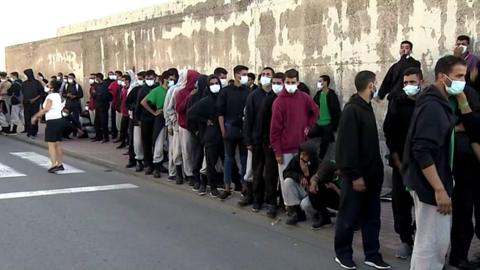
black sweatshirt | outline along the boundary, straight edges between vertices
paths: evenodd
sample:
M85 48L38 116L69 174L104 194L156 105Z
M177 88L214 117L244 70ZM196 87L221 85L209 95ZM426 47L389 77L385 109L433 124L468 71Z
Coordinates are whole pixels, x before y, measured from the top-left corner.
M74 107L80 110L81 110L81 103L80 101L83 97L84 96L82 88L77 82L73 82L75 83L69 83L66 88L63 92L62 94L65 99L66 97L66 105L64 105L68 108L73 109ZM73 98L68 98L66 94L70 94L74 96Z
M242 130L243 126L243 120L244 110L247 98L250 92L247 87L243 85L239 87L231 85L222 89L219 94L217 100L217 111L219 116L224 116L226 126L233 126Z
M331 124L330 124L334 129L334 131L337 131L340 118L341 114L341 111L340 104L338 96L333 89L329 89L327 96L327 103L328 109L330 113L331 119ZM318 91L315 95L313 99L319 108L320 110L320 95L321 91Z
M96 106L99 106L108 107L110 102L112 101L113 97L108 88L110 84L110 82L106 80L96 85L96 94L95 96Z
M388 109L383 125L383 129L386 141L387 147L389 148L390 154L396 153L399 157L401 161L404 150L405 142L410 125L411 118L413 114L415 107L415 101L409 97L404 93L400 93L395 99L391 100Z
M246 101L244 122L243 125L243 129L244 141L246 145L250 145L259 144L262 142L261 123L262 121L260 111L264 101L267 96L274 95L273 91L267 92L260 88L256 88L248 97Z
M379 89L378 96L380 99L384 99L387 94L391 94L388 98L390 101L395 95L400 93L403 87L403 74L405 70L411 67L420 68L421 66L420 62L416 60L412 57L402 56L398 62L391 66L386 75Z
M336 155L336 159L337 165L346 181L353 181L363 176L367 188L371 186L376 189L380 188L383 181L383 164L380 153L378 134L375 116L372 106L359 96L356 93L345 106L340 119L337 142Z
M154 122L155 120L155 116L153 115L144 108L141 104L143 100L154 88L158 87L158 84L151 85L153 86L144 85L138 90L137 94L137 98L135 107L135 111L134 115L135 115L137 121L146 122Z
M440 92L435 85L431 85L422 92L417 99L416 106L411 122L405 145L405 150L403 159L404 181L405 186L415 191L421 202L432 205L436 205L435 192L423 174L422 170L434 164L439 176L447 192L451 197L453 189L453 182L452 171L450 161L451 136L455 126L456 118L449 102Z
M211 93L207 94L208 95L197 102L188 110L187 115L187 120L198 123L199 131L199 135L202 145L203 143L206 147L214 145L218 145L223 143L221 132L218 120L218 114L216 105L217 101L218 94L213 94L209 90L205 90ZM213 124L213 126L207 126L207 121L210 120Z
M458 118L457 125L461 123L464 125L466 132L456 132L455 137L455 153L469 154L474 155L471 145L472 142L476 142L478 143L480 131L480 99L478 93L472 88L467 85L464 90L466 96L470 107L473 112L466 114L461 114L461 110L457 107L455 113Z
M272 115L272 107L274 102L277 97L277 95L273 93L273 94L266 97L260 109L259 115L261 120L260 126L261 136L262 143L270 146L270 131Z
M42 96L44 92L44 88L40 82L34 78L34 74L32 69L28 69L23 72L27 76L27 80L22 83L22 89L21 89L23 97L23 102L26 104L30 104L29 100L30 100L37 97L38 96Z

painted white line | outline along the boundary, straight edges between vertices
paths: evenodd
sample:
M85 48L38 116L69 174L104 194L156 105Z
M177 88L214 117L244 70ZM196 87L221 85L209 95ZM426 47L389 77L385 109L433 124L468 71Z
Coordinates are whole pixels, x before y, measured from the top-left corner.
M26 175L21 173L10 167L1 163L0 164L0 178L4 178L19 177L26 176Z
M4 193L0 194L0 200L9 199L31 197L46 196L50 195L65 194L78 193L100 191L112 190L131 189L138 188L138 186L131 184L125 184L110 185L100 186L93 186L73 188L46 190L20 192Z
M46 169L48 169L51 167L51 163L49 158L47 157L34 152L13 152L9 154L22 158L29 161L37 165ZM63 165L64 165L65 170L63 171L58 171L57 174L66 174L83 173L84 171L71 166L64 163Z

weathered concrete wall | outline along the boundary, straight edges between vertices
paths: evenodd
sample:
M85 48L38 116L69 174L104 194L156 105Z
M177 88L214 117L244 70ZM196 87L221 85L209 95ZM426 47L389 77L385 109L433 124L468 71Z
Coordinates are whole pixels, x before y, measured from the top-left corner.
M172 4L160 7L153 17L159 14L164 16L109 28L63 36L57 38L9 47L6 51L6 63L8 71L19 70L30 67L50 75L60 71L73 71L81 77L93 72L120 69L125 70L133 66L138 70L152 68L159 71L172 66L180 68L193 68L205 73L211 73L216 66L223 66L230 69L237 64L245 64L257 72L264 66L271 66L278 70L294 67L300 70L303 81L313 86L317 76L324 72L334 77L334 86L346 99L353 90L352 81L356 72L363 69L375 70L381 80L388 68L398 57L399 43L406 38L414 42L414 57L420 60L428 80L433 77L432 70L437 57L451 53L457 34L469 34L476 42L474 46L478 53L480 46L480 0L246 0L242 1L228 0L178 1ZM63 31L67 33L82 29L95 29L101 25L97 22L73 27ZM381 114L382 106L376 106Z

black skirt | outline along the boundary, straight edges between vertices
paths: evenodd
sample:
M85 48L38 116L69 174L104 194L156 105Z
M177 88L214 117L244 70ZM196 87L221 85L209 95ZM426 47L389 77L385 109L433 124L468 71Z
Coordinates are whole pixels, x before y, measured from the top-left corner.
M66 122L65 124L65 119L61 118L57 119L49 120L46 121L45 138L45 142L57 142L62 141L63 133L64 128L65 130Z

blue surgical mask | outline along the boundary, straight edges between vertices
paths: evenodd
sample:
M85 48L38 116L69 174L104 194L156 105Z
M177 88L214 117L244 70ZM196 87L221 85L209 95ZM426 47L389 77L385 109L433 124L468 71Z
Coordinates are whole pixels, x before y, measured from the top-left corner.
M415 85L406 85L403 89L405 93L409 96L413 96L417 95L420 90L420 87Z
M466 83L465 81L452 80L448 77L447 77L451 82L451 86L448 86L446 85L445 84L447 93L451 95L456 96L462 93L464 90Z

